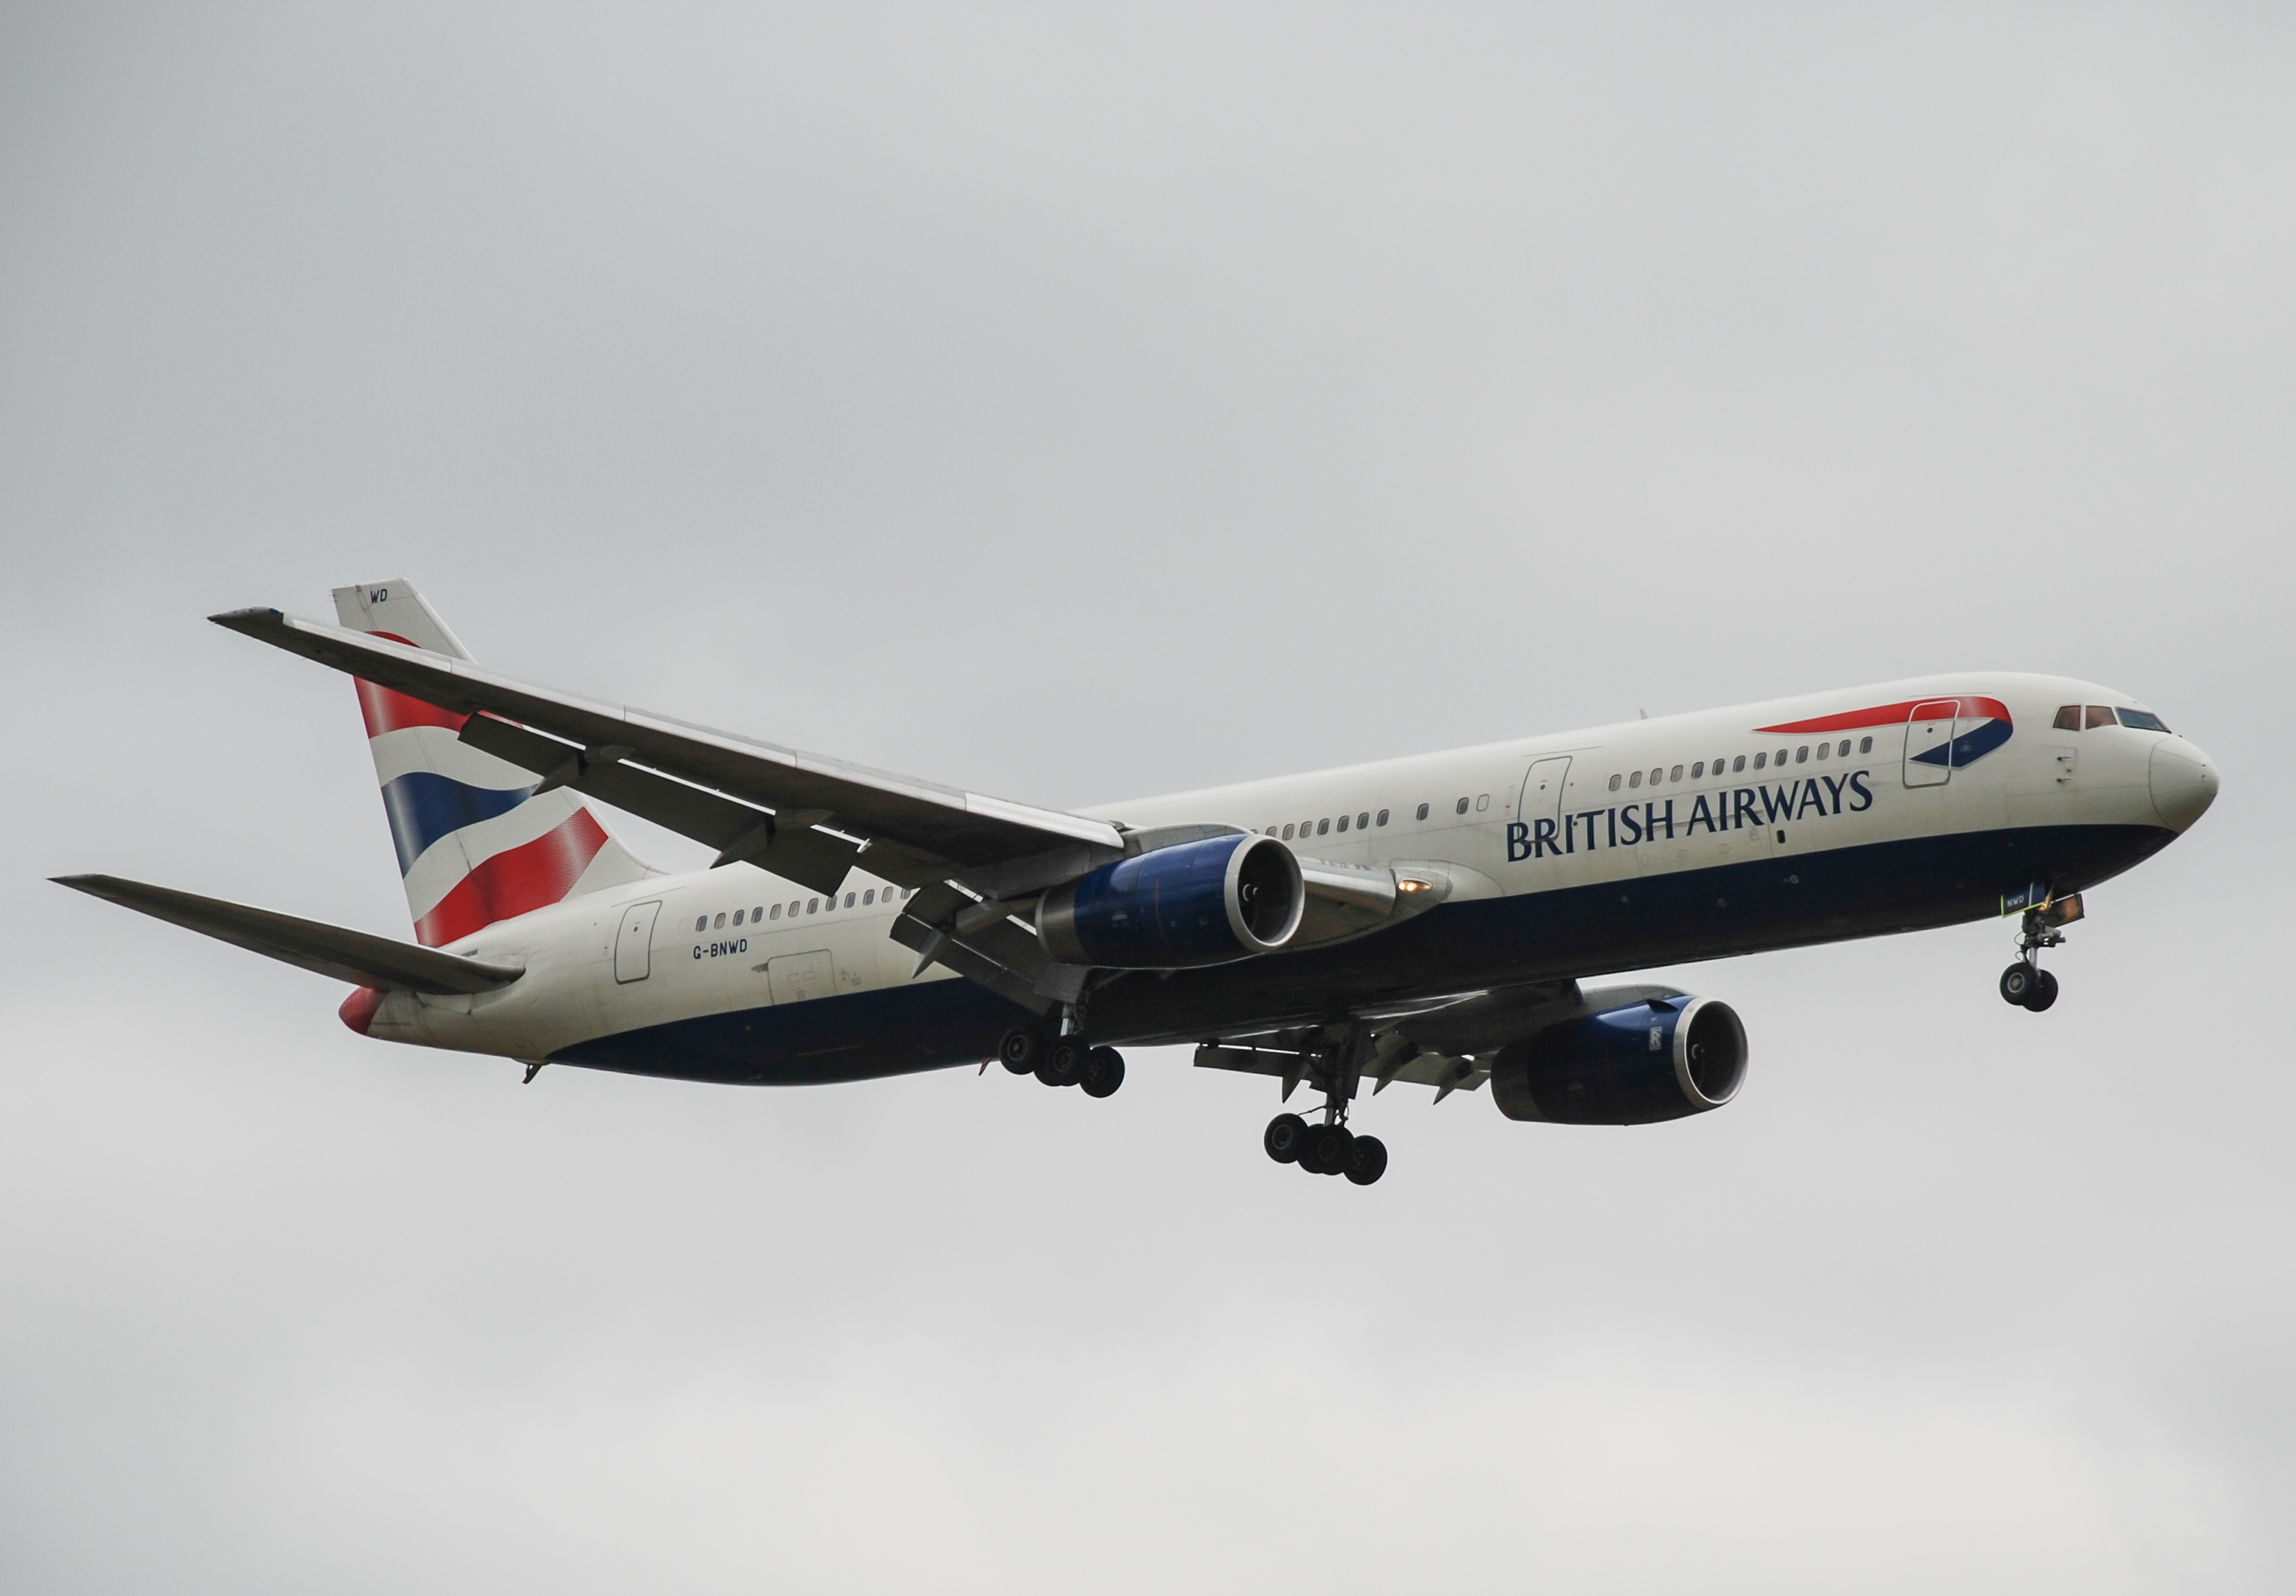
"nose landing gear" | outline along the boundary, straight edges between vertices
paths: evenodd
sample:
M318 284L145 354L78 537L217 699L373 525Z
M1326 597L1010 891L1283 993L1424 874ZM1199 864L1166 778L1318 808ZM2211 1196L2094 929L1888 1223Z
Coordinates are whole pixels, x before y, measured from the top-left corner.
M2004 970L1997 986L2004 1001L2038 1013L2051 1008L2059 995L2058 978L2039 967L2038 955L2043 950L2055 947L2066 941L2061 928L2084 917L2081 897L2077 894L2060 899L2052 898L2025 911L2018 939L2019 961Z

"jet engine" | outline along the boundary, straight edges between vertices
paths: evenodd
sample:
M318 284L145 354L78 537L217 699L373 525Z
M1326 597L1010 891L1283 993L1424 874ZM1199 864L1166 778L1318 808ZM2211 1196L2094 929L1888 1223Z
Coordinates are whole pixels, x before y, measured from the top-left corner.
M1637 1125L1666 1121L1718 1108L1731 1100L1742 1082L1748 1054L1746 1033L1734 1010L1716 999L1662 996L1563 1020L1498 1050L1489 1076L1494 1101L1509 1118L1571 1124Z
M1120 969L1168 969L1220 963L1273 951L1285 945L1300 925L1306 896L1300 867L1289 847L1266 836L1223 835L1156 849L1116 862L1044 894L1035 918L1040 939L1051 956L1065 963Z

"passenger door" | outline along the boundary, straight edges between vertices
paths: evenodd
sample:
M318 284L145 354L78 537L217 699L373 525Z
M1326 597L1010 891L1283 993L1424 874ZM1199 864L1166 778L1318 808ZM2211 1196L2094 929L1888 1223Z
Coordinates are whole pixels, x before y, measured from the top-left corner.
M835 979L832 955L825 949L774 957L767 962L767 972L772 1000L776 1005L810 1001L833 994Z
M1904 786L1914 788L1942 785L1949 782L1958 704L1957 699L1918 703L1910 713L1902 765Z
M1526 773L1516 807L1516 819L1535 831L1541 819L1553 828L1549 834L1554 847L1561 847L1560 818L1571 758L1567 756L1540 759L1532 764Z
M615 943L615 979L620 985L646 979L650 974L650 951L652 936L662 904L660 899L626 906L620 915Z

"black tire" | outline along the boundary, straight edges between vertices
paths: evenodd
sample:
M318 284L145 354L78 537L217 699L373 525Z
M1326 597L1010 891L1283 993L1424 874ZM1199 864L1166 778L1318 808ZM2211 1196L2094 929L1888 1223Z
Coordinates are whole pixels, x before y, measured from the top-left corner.
M2031 998L2037 987L2036 978L2041 973L2033 966L2021 961L2004 970L1999 981L1999 992L2004 1000L2013 1006L2030 1007Z
M2056 977L2051 972L2041 970L2036 972L2033 991L2023 1005L2030 1011L2037 1013L2047 1010L2057 999L2059 993L2059 984Z
M1344 1174L1350 1183L1363 1187L1377 1182L1384 1173L1388 1164L1388 1154L1383 1142L1375 1136L1364 1135L1353 1137Z
M1113 1094L1121 1085L1125 1077L1125 1063L1121 1054L1112 1048L1096 1047L1089 1051L1081 1076L1080 1084L1085 1093L1094 1099L1104 1099Z
M1045 1049L1043 1035L1033 1026L1016 1025L1005 1033L999 1044L998 1060L1008 1071L1016 1075L1030 1075L1036 1068Z
M1290 1164L1297 1161L1308 1134L1308 1123L1299 1115L1287 1112L1280 1114L1270 1121L1263 1135L1263 1147L1270 1158L1280 1164Z
M1035 1069L1036 1076L1047 1085L1066 1087L1077 1084L1081 1078L1087 1054L1086 1047L1076 1037L1063 1036L1053 1040L1046 1047Z
M1338 1174L1344 1171L1354 1138L1343 1125L1310 1125L1298 1160L1299 1167L1318 1174Z

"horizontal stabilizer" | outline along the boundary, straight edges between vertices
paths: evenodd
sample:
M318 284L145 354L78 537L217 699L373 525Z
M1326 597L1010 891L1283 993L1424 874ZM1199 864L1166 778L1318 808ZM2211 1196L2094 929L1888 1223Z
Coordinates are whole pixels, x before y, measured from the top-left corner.
M521 968L485 962L373 935L176 890L98 874L53 878L60 884L292 965L362 986L431 994L474 994L504 986L522 975Z

